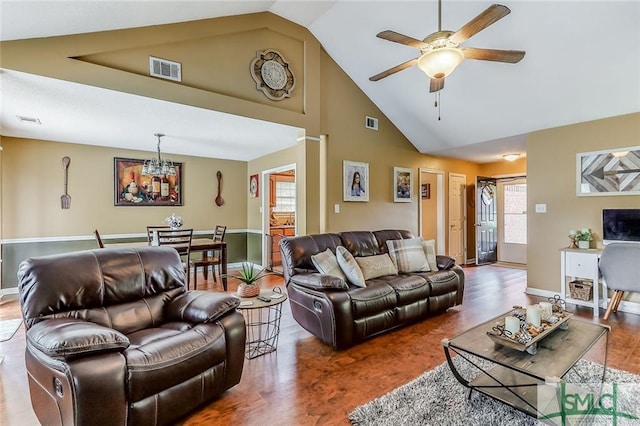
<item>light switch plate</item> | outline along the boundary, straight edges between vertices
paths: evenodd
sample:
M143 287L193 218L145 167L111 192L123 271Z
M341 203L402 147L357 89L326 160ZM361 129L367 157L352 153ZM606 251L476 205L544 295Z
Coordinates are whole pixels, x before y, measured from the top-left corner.
M340 213L340 206L339 204L335 204L334 207L334 213Z
M546 213L546 204L536 204L535 207L535 212L538 213Z

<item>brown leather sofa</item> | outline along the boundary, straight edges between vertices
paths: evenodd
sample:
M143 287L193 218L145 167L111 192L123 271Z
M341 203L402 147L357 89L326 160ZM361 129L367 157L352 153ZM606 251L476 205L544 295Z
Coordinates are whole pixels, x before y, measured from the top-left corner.
M48 425L151 425L170 424L198 406L215 398L240 381L244 363L245 325L242 315L235 310L240 300L227 294L186 290L184 269L175 248L146 247L138 249L101 249L28 259L21 263L18 273L22 313L26 327L26 364L32 405L40 423Z
M370 337L408 323L414 322L445 311L449 308L462 303L464 287L464 274L462 269L448 256L437 256L438 271L391 275L367 280L364 288L354 286L337 277L318 273L310 257L329 249L335 254L337 246L343 246L355 257L373 256L388 253L386 241L413 238L410 232L402 230L383 230L374 232L364 231L333 233L287 238L280 243L284 276L293 317L301 326L335 349L347 348Z

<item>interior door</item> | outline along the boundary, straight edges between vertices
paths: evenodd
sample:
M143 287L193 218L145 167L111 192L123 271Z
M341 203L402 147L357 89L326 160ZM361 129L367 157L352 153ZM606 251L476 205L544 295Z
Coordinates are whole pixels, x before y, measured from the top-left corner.
M476 179L476 249L476 265L492 263L497 261L497 190L496 179L478 176Z
M465 264L464 232L465 226L465 204L466 176L455 174L449 174L449 256L455 258L457 264Z
M498 214L499 221L498 261L503 262L527 264L527 187L525 177L511 180L498 182Z

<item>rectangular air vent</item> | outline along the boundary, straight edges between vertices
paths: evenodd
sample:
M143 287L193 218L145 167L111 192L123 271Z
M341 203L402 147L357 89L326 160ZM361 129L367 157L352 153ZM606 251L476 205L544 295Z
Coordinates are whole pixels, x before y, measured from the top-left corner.
M37 124L40 125L41 123L41 122L38 118L32 117L20 116L18 115L17 117L19 121L33 124Z
M152 76L171 80L181 82L181 64L179 63L163 59L153 57L149 56L150 75Z
M378 130L378 120L379 119L367 116L365 118L365 126L367 129Z

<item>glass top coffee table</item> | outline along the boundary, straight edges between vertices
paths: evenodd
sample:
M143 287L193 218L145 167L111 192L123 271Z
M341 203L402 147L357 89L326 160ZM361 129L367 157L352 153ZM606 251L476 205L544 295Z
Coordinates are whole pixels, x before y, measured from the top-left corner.
M565 329L558 328L538 342L535 354L511 348L495 342L487 334L493 327L502 322L509 313L505 313L470 329L453 338L442 341L446 358L453 374L461 384L473 390L480 392L535 417L540 413L538 405L538 385L560 382L573 366L602 338L606 339L604 353L602 381L605 375L610 327L570 318ZM463 361L471 364L480 373L470 381L461 375L452 359L452 354L459 355ZM483 367L484 363L476 361L473 356L489 361L494 364L488 368Z

